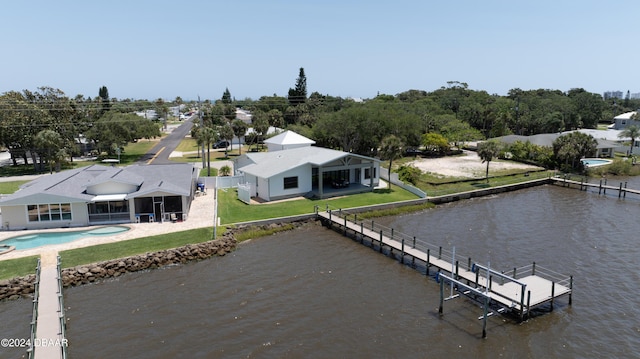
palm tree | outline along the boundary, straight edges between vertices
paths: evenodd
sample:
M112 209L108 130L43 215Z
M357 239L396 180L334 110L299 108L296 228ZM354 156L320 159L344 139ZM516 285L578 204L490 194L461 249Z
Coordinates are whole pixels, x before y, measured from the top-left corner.
M244 136L247 130L248 126L241 120L237 119L232 122L231 126L233 130L235 136L238 137L239 145L239 153L241 156L241 150L240 137Z
M391 186L391 182L392 164L393 160L399 158L402 153L403 144L401 140L397 136L393 135L389 135L382 139L380 147L380 152L382 159L389 159L389 186Z
M204 127L199 131L198 138L206 145L207 149L207 170L208 168L207 175L209 176L211 175L210 160L210 152L211 146L217 139L217 135L216 131L212 128L208 127Z
M619 138L631 138L631 142L629 154L632 154L633 152L634 143L636 138L640 137L640 127L639 127L635 125L630 125L621 131L618 135Z
M501 144L494 140L489 140L491 141L480 142L477 147L477 154L481 159L483 164L485 162L487 163L486 172L486 178L487 184L489 181L489 167L490 161L494 158L498 156L501 150Z

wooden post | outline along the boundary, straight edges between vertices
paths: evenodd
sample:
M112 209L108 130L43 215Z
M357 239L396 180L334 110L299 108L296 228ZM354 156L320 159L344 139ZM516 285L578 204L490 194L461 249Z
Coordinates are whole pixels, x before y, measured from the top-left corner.
M347 233L347 216L345 216L344 219L344 234L346 237Z
M391 240L394 240L394 228L391 228Z
M361 245L363 242L364 235L363 232L363 222L361 222L360 230L361 238Z
M625 190L623 194L623 198L627 198L626 197L627 190L626 192L627 187L627 183L625 180L624 185Z
M328 211L329 215L329 228L332 228L332 214L331 210Z
M444 282L443 280L439 278L440 290L440 298L439 309L438 311L440 316L442 316L443 312L444 294Z
M467 270L470 271L471 271L472 268L471 259L472 258L468 257Z
M427 249L427 254L426 269L426 273L427 277L429 275L430 259L430 249Z
M600 179L599 188L599 196L602 192L602 179Z
M531 292L530 290L526 292L528 292L527 301L527 318L530 318L530 302L531 296Z
M476 270L475 275L476 273L475 280L475 288L478 288L479 284L479 270Z
M483 318L482 337L483 339L486 338L486 328L488 312L488 299L485 295L484 297L484 303Z
M622 181L619 186L619 191L618 198L621 198L622 192L622 184L623 186Z
M536 265L535 260L532 265L532 275L535 275Z
M358 213L354 214L354 223L357 223L357 214Z
M572 289L573 281L573 277L571 274L570 279L570 286L569 284L570 291L569 296L569 300L568 304L571 305L572 305Z
M403 265L404 263L404 253L405 255L404 248L405 242L404 238L402 238L401 247L401 254L400 261Z
M374 225L374 221L372 219L371 224L371 230L374 231L375 231Z
M379 252L382 253L383 241L383 232L384 231L380 230L380 241Z
M551 295L551 300L550 304L551 308L551 311L553 311L554 304L555 290L555 282L552 282Z
M438 259L441 259L442 257L442 248L440 245L439 250Z
M606 188L607 184L607 180L605 177L604 182L603 194L606 195Z
M520 310L520 321L522 322L524 318L524 304L525 288L526 288L525 286L521 286L521 291Z
M456 281L459 277L459 262L457 259L455 262L455 275L454 279L456 279Z
M517 271L516 267L514 267L513 272L513 276L511 277L516 278L516 269Z
M413 236L413 241L412 248L416 249L415 248L416 242L416 238L417 237Z

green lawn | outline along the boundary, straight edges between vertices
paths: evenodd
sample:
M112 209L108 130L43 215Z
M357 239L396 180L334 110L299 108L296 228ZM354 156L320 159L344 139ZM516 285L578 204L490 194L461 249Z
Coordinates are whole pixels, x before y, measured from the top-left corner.
M207 227L185 231L169 233L155 236L133 239L125 241L104 244L88 247L62 251L60 255L63 268L73 267L79 265L98 262L118 258L122 258L134 255L174 248L190 244L205 242L212 239L213 232L212 228ZM217 233L223 233L226 229L223 227L219 227Z
M29 182L30 181L12 181L8 182L0 182L0 194L11 194L17 191L22 184Z
M35 274L36 271L37 261L39 257L37 254L36 256L32 256L8 260L0 261L0 280L4 279L8 279L16 277L25 276L29 274Z
M226 224L304 214L313 213L315 204L323 209L327 204L332 208L349 208L408 200L417 199L417 196L394 185L392 189L380 190L364 193L320 200L300 199L275 203L256 204L248 205L237 199L237 190L233 189L223 190L219 190L219 197L218 209L221 222Z

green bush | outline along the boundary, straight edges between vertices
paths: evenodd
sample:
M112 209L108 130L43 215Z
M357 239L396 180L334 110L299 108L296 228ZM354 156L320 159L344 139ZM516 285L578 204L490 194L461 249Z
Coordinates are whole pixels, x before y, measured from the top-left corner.
M421 175L421 170L413 166L401 165L398 170L399 178L402 182L408 183L406 182L416 185Z

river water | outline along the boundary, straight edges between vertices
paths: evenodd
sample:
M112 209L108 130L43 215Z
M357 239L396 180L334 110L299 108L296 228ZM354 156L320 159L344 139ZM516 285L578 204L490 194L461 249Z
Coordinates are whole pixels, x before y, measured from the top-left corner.
M631 358L640 356L640 265L638 240L640 211L640 198L617 199L615 194L604 195L553 186L541 187L452 203L422 212L376 220L445 248L456 246L456 252L502 271L534 262L574 278L573 306L568 305L566 296L557 302L554 311L519 324L498 316L489 318L486 339L482 339L481 308L464 298L446 302L443 317L438 316L439 286L432 278L321 226L308 225L300 229L243 243L235 252L224 257L142 273L136 273L99 283L65 290L70 358L373 358L439 358L462 357L487 358L597 358L604 357ZM27 335L30 313L30 300L0 303L0 317L6 337ZM640 183L630 182L629 188L640 188Z

